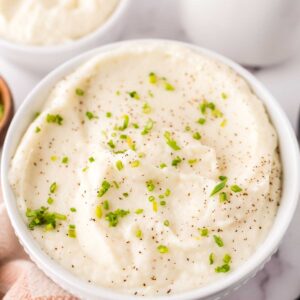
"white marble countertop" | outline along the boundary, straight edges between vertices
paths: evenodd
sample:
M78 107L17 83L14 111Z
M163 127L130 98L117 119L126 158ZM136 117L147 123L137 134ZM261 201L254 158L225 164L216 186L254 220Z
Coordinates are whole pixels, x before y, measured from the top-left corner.
M240 289L226 298L226 300L293 300L300 296L300 206L299 206L292 223L277 253L261 272L253 279ZM185 41L189 41L180 25L176 3L177 0L162 0L158 1L140 0L135 0L137 3L131 9L127 25L124 29L121 39L145 38L164 38ZM254 71L254 73L266 86L276 98L286 113L296 130L297 118L300 107L300 53L296 56L282 64L264 69ZM20 68L0 57L0 75L5 77L12 89L16 107L20 105L30 90L41 80L40 76L29 71Z

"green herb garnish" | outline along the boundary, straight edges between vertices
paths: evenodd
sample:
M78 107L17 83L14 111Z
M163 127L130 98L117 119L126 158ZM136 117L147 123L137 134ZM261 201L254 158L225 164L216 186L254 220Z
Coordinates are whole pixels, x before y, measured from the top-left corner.
M152 180L150 180L146 182L146 186L149 192L153 191L155 188L155 186Z
M198 228L198 230L201 236L204 237L208 237L208 233L209 233L208 229L204 227L205 228Z
M140 98L139 94L135 91L130 91L132 92L128 92L128 93L130 97L136 99L134 100L139 100Z
M142 132L141 133L142 135L146 135L147 134L152 130L154 123L155 122L151 119L148 119L148 120Z
M214 235L213 237L215 242L219 247L223 247L224 245L224 243L220 236Z
M69 237L72 238L76 238L77 234L76 236L76 226L74 225L69 225L68 234Z
M180 162L181 164L182 160L178 155L175 159L173 159L171 164L173 164L171 165L177 167Z
M230 265L228 264L224 264L224 265L216 267L215 270L216 273L226 273L230 271Z
M225 192L221 192L219 195L219 199L221 203L222 203L226 202L228 198L227 199L227 194Z
M63 118L58 114L54 115L52 114L48 114L46 118L46 121L49 123L55 123L59 125L62 125L63 121Z
M150 72L152 73L149 73L149 83L154 84L158 83L157 82L157 77L155 73L154 72Z
M64 164L68 164L69 160L70 159L66 156L62 158L62 163Z
M40 127L37 126L35 129L35 132L38 133L41 131ZM0 118L1 120L1 116Z
M124 217L130 213L129 210L118 209L105 215L105 220L109 222L109 226L112 227L116 227L119 222L119 219Z
M226 185L227 181L227 177L223 176L221 176L218 178L222 181L220 183L215 186L210 195L211 196L215 195L216 194L223 189Z
M112 117L112 113L111 112L107 112L106 115L107 118L111 118Z
M85 93L84 90L80 89L82 88L77 88L75 91L76 95L79 96L84 96Z
M57 183L55 182L53 182L50 187L50 189L49 187L50 193L55 193L55 192L57 189Z
M164 254L168 253L169 251L168 247L164 245L159 245L157 248L157 251L158 249L159 253Z
M119 160L116 162L116 166L119 171L121 171L124 167L124 166L121 160Z
M145 211L144 210L140 208L141 209L138 209L134 212L137 214L141 214Z
M172 149L176 151L180 150L182 149L178 146L176 141L171 138L171 136L170 132L166 131L164 134L164 137L167 143Z
M93 112L88 111L86 113L86 117L90 120L95 119L99 118L92 113Z
M95 162L95 161L94 157L89 157L89 162L92 162L90 163L94 162Z
M147 114L151 113L152 109L148 103L144 103L143 108L142 106L143 112L143 113Z
M201 136L199 132L195 132L193 135L193 138L197 140L200 140L201 138Z
M49 212L47 207L41 207L41 208L34 210L27 208L26 213L26 218L27 216L29 223L28 222L28 227L31 231L32 230L36 227L43 227L47 230L51 230L55 228L57 224L57 220L64 221L68 218L64 215L57 213L53 212Z
M108 199L107 201L106 199L103 203L103 207L105 210L109 210L110 207Z
M210 253L209 258L209 264L212 265L213 264L215 260L215 256L214 253Z
M110 186L111 187L110 183L105 180L104 180L101 185L101 187L98 192L98 195L96 196L101 197L109 190Z
M199 118L201 119L198 119L197 123L201 124L199 125L204 125L206 121L207 120L203 118Z
M242 187L241 189L238 185L233 185L230 187L231 191L232 191L236 193L241 192L242 191Z
M115 149L116 146L115 145L113 141L114 140L109 140L107 143L107 144L111 149Z

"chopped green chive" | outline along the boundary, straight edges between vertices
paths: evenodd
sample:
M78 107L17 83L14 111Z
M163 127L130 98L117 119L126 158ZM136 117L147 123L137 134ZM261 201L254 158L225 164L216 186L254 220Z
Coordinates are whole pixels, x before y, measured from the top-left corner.
M157 77L155 73L154 72L150 72L152 73L149 73L149 83L154 84L158 83L157 82Z
M75 225L69 225L68 234L69 237L72 238L76 238L76 229Z
M116 162L116 166L119 171L121 171L124 167L124 166L121 160L119 160Z
M156 200L152 201L152 207L154 212L157 212L158 210L158 205L156 201L154 201Z
M70 210L72 212L77 212L77 209L75 207L71 207Z
M63 118L58 114L54 115L52 114L48 114L46 118L46 121L49 123L55 123L59 125L62 125L63 121Z
M142 239L143 235L141 229L138 229L136 232L136 237L140 239Z
M53 205L54 199L50 197L47 199L47 203L51 205L52 203Z
M126 192L124 193L123 194L124 197L128 197L129 195L130 194Z
M55 182L54 181L51 185L49 191L50 189L50 193L55 193L55 192L57 189L57 183Z
M224 265L216 267L215 270L216 273L226 273L230 271L230 267L229 264L224 264Z
M136 129L140 128L138 127L140 126L136 123L132 123L132 126Z
M201 136L199 132L195 132L193 135L193 138L197 140L200 140L201 138Z
M221 203L222 203L226 202L228 198L226 193L225 192L221 192L219 195L219 199Z
M159 167L162 169L168 166L164 163L161 163Z
M75 91L76 95L79 96L84 96L85 93L84 90L80 89L82 88L77 88Z
M35 130L36 133L39 133L41 131L40 127L36 127Z
M39 117L40 113L41 112L36 112L34 115L33 120L34 120ZM3 108L3 112L1 113L4 113L4 105Z
M170 225L170 224L169 220L165 220L163 224L165 225L163 226L169 227Z
M109 201L107 200L106 199L103 203L103 207L105 210L109 210L110 204L109 206Z
M162 200L161 202L160 200L160 205L162 206L166 206L166 201Z
M96 196L101 197L109 190L110 186L111 187L110 183L104 180L101 185L101 187L98 192L98 195Z
M224 243L220 236L214 235L213 237L215 242L219 247L223 247L224 245Z
M128 115L124 115L123 118L124 118L123 125L118 127L118 130L123 131L128 128L129 122L129 117Z
M135 212L135 214L141 214L145 211L144 210L140 208L141 209L137 209Z
M140 98L139 94L135 91L130 91L132 92L128 92L128 93L130 97L136 99L134 100L139 100Z
M144 103L143 108L142 106L143 112L143 113L148 114L150 114L152 110L152 109L148 103Z
M181 164L182 160L178 155L175 159L173 159L171 164L173 164L171 165L177 167L180 162Z
M123 134L121 134L120 137L120 139L127 139L129 137L127 135Z
M220 125L223 129L227 124L227 119L224 119L220 124Z
M31 230L38 226L43 227L47 230L51 230L55 228L57 224L57 220L64 221L68 218L64 215L58 213L52 212L48 212L48 208L43 206L41 208L34 210L27 208L26 213L26 218L27 216L29 222L27 227Z
M97 207L96 205L95 213L97 218L101 219L103 215L102 207L99 205Z
M204 125L206 123L206 119L202 118L201 118L199 119L198 119L197 123L201 124L199 125Z
M177 144L176 141L171 138L171 133L167 131L164 133L164 137L167 143L173 150L177 151L181 149Z
M159 245L157 248L157 251L158 249L159 253L164 254L168 253L169 251L168 247L164 245Z
M139 167L140 163L140 161L138 160L133 161L131 163L131 167L135 168L138 167Z
M95 162L95 161L94 157L89 157L89 162L92 162L90 163L94 162Z
M50 157L51 161L56 161L57 160L57 156L52 156Z
M198 162L198 159L191 159L187 161L189 162L188 163L191 165L192 165Z
M119 219L124 217L130 213L128 210L118 209L105 215L105 220L108 221L110 227L116 227L119 222Z
M230 187L231 191L232 191L236 193L241 192L242 191L242 187L241 189L238 185L233 185Z
M83 168L82 171L83 172L85 172L90 168L87 166Z
M165 194L166 198L167 197L171 195L171 193L170 189L166 189Z
M204 227L205 228L198 228L198 230L201 236L204 237L208 237L208 233L209 233L208 229Z
M228 95L226 93L222 92L221 96L224 100L228 98Z
M146 182L146 186L149 192L153 191L155 188L155 186L152 180L150 180Z
M151 119L148 119L148 120L142 132L141 133L142 135L146 135L147 134L152 130L154 123L155 122Z
M111 118L112 117L112 113L111 112L107 112L106 115L107 118Z
M216 194L220 191L225 187L227 182L227 178L225 176L221 176L218 178L222 181L220 183L215 186L210 195L211 196L215 195Z
M223 258L223 262L226 264L230 263L231 261L231 256L229 254L225 254Z
M115 145L113 141L111 140L110 139L107 143L107 144L111 149L115 149L116 146Z
M62 163L64 164L68 164L69 160L69 158L65 156L64 158L63 156Z
M212 265L213 264L215 260L215 256L214 253L210 253L209 258L209 264Z
M165 90L170 91L174 91L175 90L174 86L169 83L170 82L166 82L164 83L165 89Z
M86 113L86 117L90 120L95 119L99 118L92 113L93 112L88 111Z
M151 202L155 201L155 197L153 195L148 197L149 202Z

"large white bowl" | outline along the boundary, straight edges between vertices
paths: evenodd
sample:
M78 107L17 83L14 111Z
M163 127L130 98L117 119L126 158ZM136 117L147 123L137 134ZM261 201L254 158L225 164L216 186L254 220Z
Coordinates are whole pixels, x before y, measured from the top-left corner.
M228 65L244 78L263 102L276 129L278 134L283 172L283 186L281 202L275 221L265 241L249 259L236 270L225 277L207 286L179 294L159 297L154 299L180 300L187 299L220 299L219 297L227 294L240 286L257 273L271 257L276 250L291 221L296 207L299 194L299 185L300 181L299 174L300 163L298 146L294 133L286 116L276 101L260 82L247 71L240 66L224 57L208 50L191 45L177 42L158 40L138 40L136 41L129 41L108 45L91 51L73 59L55 70L42 81L27 97L14 118L7 135L3 151L1 170L2 186L5 202L11 222L20 241L31 258L51 279L68 291L85 299L106 299L114 300L145 299L145 298L126 295L122 295L116 292L89 284L80 279L62 267L43 252L30 233L19 212L13 192L9 184L8 178L9 164L19 142L32 119L32 115L41 108L50 91L56 83L83 63L97 54L106 52L127 44L140 43L172 43L181 44L198 52L218 60Z
M0 38L0 55L6 57L21 66L40 73L46 73L69 59L84 52L104 44L113 42L118 39L125 24L127 14L132 0L121 0L107 20L96 30L91 33L71 42L62 44L47 46L35 46L25 45L6 40L7 39Z

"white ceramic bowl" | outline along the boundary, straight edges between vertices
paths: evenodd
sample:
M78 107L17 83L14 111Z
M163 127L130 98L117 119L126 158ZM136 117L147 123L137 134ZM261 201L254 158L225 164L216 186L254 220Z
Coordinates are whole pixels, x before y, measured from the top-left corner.
M276 218L268 236L264 242L250 258L240 268L214 283L207 286L180 294L160 297L154 299L180 300L195 299L216 299L239 287L260 270L277 249L280 242L289 225L295 211L299 194L299 169L300 165L298 145L293 131L287 118L276 101L260 82L247 71L235 63L213 52L192 45L182 44L194 50L216 59L228 65L244 78L249 83L253 90L263 102L278 133L283 171L283 187L281 203ZM122 45L137 43L173 43L180 44L180 42L144 40L138 41L129 41L108 45L91 51L73 59L55 70L44 79L29 95L19 109L11 125L7 135L3 151L1 169L2 187L6 205L11 222L20 241L34 262L51 278L58 284L75 295L87 299L105 299L113 300L146 299L143 298L119 294L113 291L91 285L81 280L54 261L41 250L31 234L23 220L17 207L14 195L8 181L8 173L10 160L14 153L19 142L32 119L32 115L41 108L50 91L56 83L83 63L95 55L115 49Z
M126 17L132 0L121 0L109 18L95 31L77 40L72 41L68 43L48 46L33 46L16 43L0 38L0 54L25 68L41 73L46 73L69 59L84 52L104 44L116 41L119 37L126 21Z

